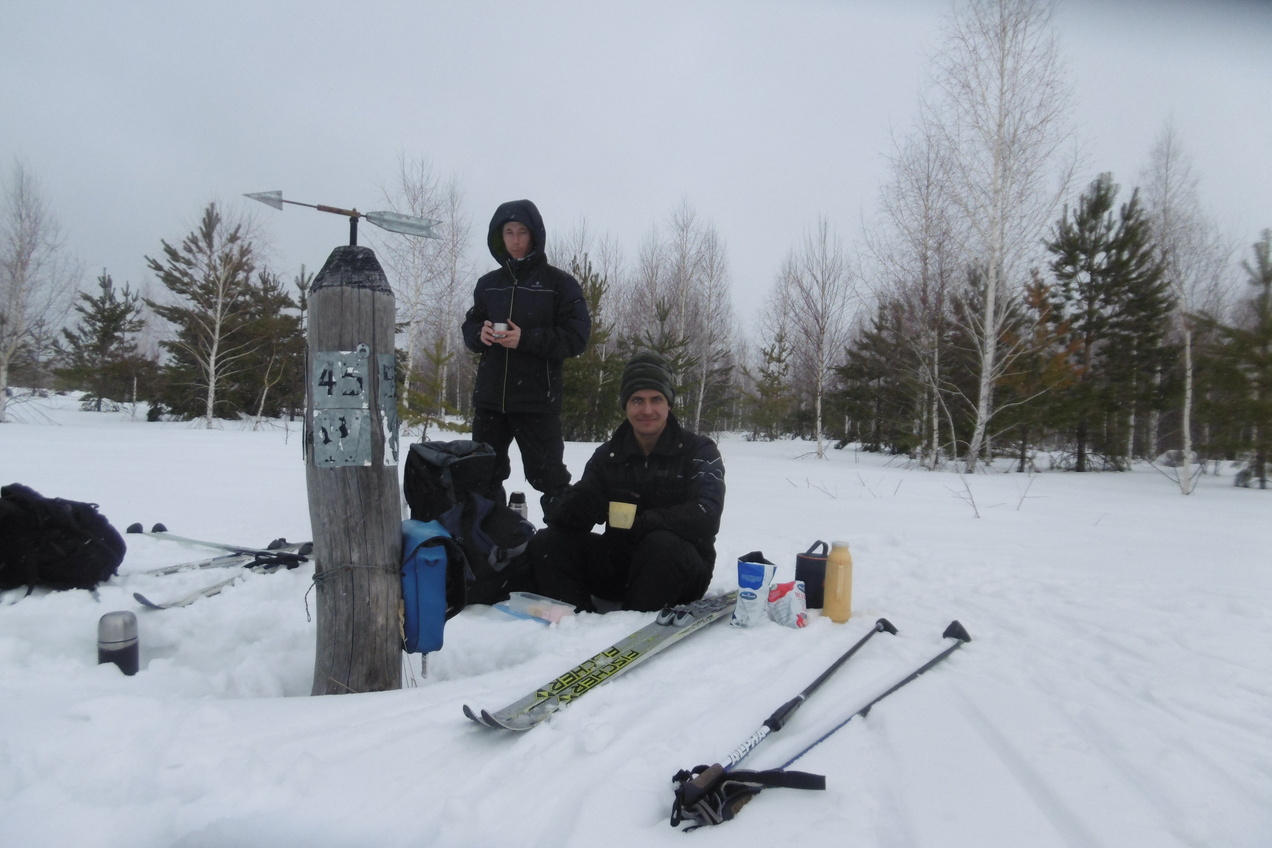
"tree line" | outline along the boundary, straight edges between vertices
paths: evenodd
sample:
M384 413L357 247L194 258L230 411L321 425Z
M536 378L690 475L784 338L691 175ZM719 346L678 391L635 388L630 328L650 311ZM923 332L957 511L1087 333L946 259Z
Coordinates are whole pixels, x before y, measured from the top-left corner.
M1072 105L1046 3L1033 0L966 0L947 23L913 127L898 138L876 213L851 248L822 215L776 269L755 333L739 333L725 238L684 200L628 254L616 239L580 224L548 245L549 258L579 279L593 317L593 339L583 355L566 363L565 433L570 440L602 440L620 419L616 383L623 363L638 348L654 348L670 358L679 376L677 414L691 430L744 432L752 439L807 438L819 456L830 446L889 452L931 469L955 465L967 471L1004 455L1025 471L1039 462L1080 471L1127 468L1137 458L1160 459L1186 494L1206 459L1245 458L1261 480L1272 426L1272 322L1269 230L1247 250L1235 251L1203 210L1188 158L1171 126L1163 130L1136 187L1123 188L1108 172L1080 185L1069 113ZM311 276L302 267L287 284L265 261L248 223L210 203L192 232L172 243L162 239L146 265L163 292L149 298L101 273L95 291L74 293L76 275L33 177L17 164L4 188L0 332L0 421L12 385L78 388L92 407L145 401L152 417L263 419L296 414L304 405L304 309ZM430 163L403 155L384 200L396 211L442 221L437 241L376 233L370 237L398 297L401 420L421 436L466 428L475 365L457 330L486 257L457 180L438 177ZM139 341L158 331L157 345Z

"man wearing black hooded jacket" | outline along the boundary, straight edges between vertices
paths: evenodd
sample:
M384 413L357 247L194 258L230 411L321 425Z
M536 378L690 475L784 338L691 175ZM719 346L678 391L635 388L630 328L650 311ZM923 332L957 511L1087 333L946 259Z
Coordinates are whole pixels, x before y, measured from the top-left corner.
M529 199L501 203L489 224L487 245L500 268L481 277L474 288L474 303L461 326L465 343L470 350L481 355L473 395L473 439L492 445L500 459L492 488L501 485L511 472L508 449L514 438L522 456L526 481L541 493L544 516L549 515L572 479L563 461L563 440L561 424L563 360L583 353L590 335L591 320L580 286L571 275L547 263L544 250L546 233L540 213Z

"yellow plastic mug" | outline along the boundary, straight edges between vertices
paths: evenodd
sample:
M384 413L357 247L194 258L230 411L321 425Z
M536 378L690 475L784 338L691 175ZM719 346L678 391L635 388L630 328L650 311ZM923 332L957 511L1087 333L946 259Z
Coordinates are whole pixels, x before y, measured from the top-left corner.
M609 506L609 513L608 522L610 527L617 529L630 529L633 525L636 512L636 504L616 501L610 501Z

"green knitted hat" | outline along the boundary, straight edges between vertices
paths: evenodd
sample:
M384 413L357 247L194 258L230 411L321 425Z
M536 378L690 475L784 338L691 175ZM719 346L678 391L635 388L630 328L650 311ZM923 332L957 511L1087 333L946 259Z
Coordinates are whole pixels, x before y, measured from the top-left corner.
M673 406L675 399L674 382L675 378L670 366L664 356L652 351L645 351L635 354L623 369L620 387L620 404L625 408L628 401L635 392L647 389L659 391L666 397L669 406Z

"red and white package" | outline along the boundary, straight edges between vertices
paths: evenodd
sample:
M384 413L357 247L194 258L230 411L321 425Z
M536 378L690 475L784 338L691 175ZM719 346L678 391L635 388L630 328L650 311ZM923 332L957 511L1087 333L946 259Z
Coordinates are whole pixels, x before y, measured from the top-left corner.
M769 618L781 625L794 628L804 628L808 623L805 589L803 581L792 581L790 582L774 584L770 589L767 606Z

